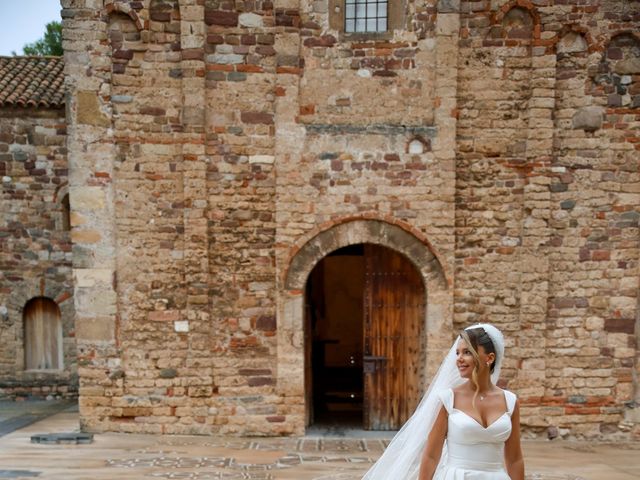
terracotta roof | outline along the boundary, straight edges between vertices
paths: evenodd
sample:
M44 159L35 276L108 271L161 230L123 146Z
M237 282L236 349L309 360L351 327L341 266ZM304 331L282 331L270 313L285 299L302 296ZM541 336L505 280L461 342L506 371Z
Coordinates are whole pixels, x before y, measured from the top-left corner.
M62 57L17 57L0 57L0 107L31 107L58 108L63 106L65 102L64 81L64 63Z

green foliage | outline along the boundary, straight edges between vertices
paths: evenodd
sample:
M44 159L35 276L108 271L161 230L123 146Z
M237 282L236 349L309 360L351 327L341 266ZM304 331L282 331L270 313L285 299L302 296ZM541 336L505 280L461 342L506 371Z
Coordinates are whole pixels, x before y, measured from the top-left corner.
M33 43L25 45L23 48L24 55L35 56L59 56L63 55L62 40L62 24L56 20L47 24L45 33L43 38Z

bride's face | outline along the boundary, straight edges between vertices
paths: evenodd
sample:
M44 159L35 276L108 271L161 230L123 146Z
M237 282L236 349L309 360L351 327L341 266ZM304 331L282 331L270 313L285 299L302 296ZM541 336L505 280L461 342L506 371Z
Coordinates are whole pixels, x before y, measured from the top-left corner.
M474 356L464 339L460 338L458 342L456 349L456 364L459 372L462 378L471 378L473 370L476 364Z
M478 346L478 357L479 362L477 362L471 350L464 339L460 338L456 348L456 364L459 372L462 378L471 378L473 373L474 367L478 366L479 373L485 368L490 369L486 362L492 363L496 355L492 354L487 354L482 346Z

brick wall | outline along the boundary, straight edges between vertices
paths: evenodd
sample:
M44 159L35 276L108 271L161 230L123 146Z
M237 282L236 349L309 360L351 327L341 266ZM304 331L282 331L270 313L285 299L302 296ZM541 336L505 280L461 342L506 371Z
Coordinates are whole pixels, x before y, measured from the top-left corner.
M67 130L64 112L44 109L0 108L0 174L2 178L0 212L0 321L0 396L9 398L35 396L73 396L77 394L76 359L71 258L71 243L69 232L64 229L62 199L67 192L68 172L65 143ZM23 309L29 300L42 295L56 302L61 312L63 335L63 371L25 371Z
M102 10L89 1L63 1L67 80L70 91L69 161L74 233L75 308L79 332L81 414L84 428L136 432L262 434L303 433L305 413L303 318L303 290L286 284L292 260L313 262L326 237L335 248L359 239L375 240L379 221L410 233L431 257L422 271L427 287L427 371L432 373L457 329L477 321L492 321L505 330L508 340L504 382L522 397L524 427L539 433L551 425L586 437L630 430L627 403L638 394L632 379L637 363L638 218L637 135L637 38L630 33L639 22L637 9L616 2L415 0L395 12L398 29L375 37L341 33L326 2L152 1L108 2Z
M621 419L630 414L624 403L634 399L632 377L637 366L638 249L638 146L633 130L640 118L633 104L637 72L622 79L632 56L637 59L639 42L626 32L636 28L640 12L631 2L548 2L504 2L503 8L491 10L487 2L462 2L461 69L458 94L460 117L458 133L456 287L456 323L461 326L479 319L490 319L509 332L512 356L506 375L509 386L519 392L523 406L523 424L535 430L551 425L589 436L619 432Z

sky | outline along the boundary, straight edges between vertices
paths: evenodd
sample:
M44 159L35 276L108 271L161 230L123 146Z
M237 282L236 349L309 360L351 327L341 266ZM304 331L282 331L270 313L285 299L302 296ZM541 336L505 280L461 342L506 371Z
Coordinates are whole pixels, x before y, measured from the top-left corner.
M56 20L60 21L60 0L0 0L0 56L10 56L14 50L19 56L23 54L22 49L25 44L34 42L44 36L45 25L50 22Z

